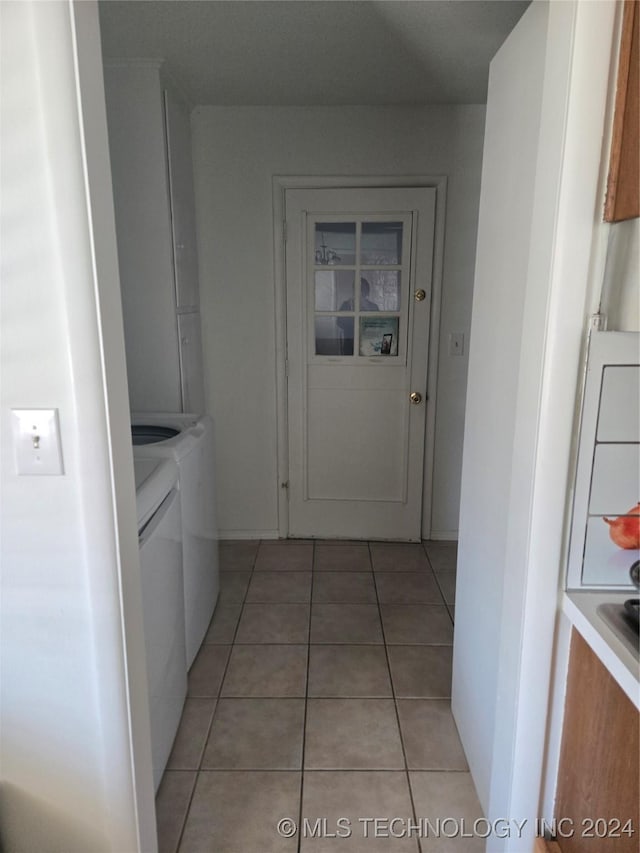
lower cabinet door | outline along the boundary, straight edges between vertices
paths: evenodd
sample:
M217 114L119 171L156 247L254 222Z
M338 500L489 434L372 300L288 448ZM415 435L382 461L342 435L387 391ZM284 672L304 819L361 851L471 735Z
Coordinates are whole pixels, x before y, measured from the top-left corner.
M562 853L637 853L639 833L639 720L638 711L576 630L572 635L555 814L557 833L555 840Z

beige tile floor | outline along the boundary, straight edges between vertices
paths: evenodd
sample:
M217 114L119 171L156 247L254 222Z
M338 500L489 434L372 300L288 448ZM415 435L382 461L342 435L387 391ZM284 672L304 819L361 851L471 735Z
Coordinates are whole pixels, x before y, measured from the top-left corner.
M160 853L319 853L326 851L418 851L422 853L483 850L482 839L424 837L424 832L401 832L422 818L472 822L481 812L451 711L450 699L456 548L452 543L268 542L227 542L221 545L221 595L209 631L189 675L189 691L175 745L156 798ZM277 823L285 817L317 829L286 838L278 834ZM394 825L398 838L364 818L403 819ZM349 819L350 837L335 837L338 818Z

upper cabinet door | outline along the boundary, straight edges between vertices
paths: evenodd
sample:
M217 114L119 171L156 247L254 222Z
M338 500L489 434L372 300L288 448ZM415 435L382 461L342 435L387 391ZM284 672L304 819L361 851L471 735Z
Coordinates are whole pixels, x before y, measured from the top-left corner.
M168 88L164 94L171 206L176 290L176 303L178 309L197 309L199 304L198 293L198 268L196 238L195 208L189 112L184 104L178 100Z

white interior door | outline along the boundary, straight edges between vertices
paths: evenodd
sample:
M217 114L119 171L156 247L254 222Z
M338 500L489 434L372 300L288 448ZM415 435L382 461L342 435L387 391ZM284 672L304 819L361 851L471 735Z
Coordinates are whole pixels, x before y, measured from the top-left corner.
M289 466L289 534L295 536L420 540L421 527L428 345L436 192L430 188L291 190L286 191L287 246L286 251Z

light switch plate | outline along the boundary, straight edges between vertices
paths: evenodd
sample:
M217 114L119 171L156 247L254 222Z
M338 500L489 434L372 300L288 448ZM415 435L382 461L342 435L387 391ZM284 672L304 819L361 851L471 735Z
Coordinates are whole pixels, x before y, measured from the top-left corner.
M448 344L449 356L462 356L464 353L464 332L452 332L449 335Z
M57 409L12 409L12 429L17 471L18 475L59 475L64 474Z

